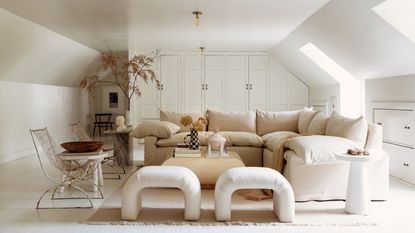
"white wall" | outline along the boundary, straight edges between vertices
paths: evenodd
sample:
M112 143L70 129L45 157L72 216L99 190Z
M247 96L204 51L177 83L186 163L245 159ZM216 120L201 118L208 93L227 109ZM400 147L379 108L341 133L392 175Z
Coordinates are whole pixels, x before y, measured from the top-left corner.
M378 79L366 80L365 87L366 105L365 103L366 111L366 117L368 121L372 122L373 113L372 112L372 102L375 101L405 102L415 102L415 75L407 75L405 76L393 77Z
M29 132L30 128L48 127L57 145L64 141L71 140L71 134L68 124L79 121L85 124L90 118L88 99L85 94L80 92L79 82L84 76L94 71L100 54L96 51L69 39L0 8L0 129L0 163L20 158L29 155L33 156L34 149Z
M47 126L57 145L65 141L72 140L72 135L68 125L71 123L85 120L85 108L80 107L87 99L83 98L78 87L71 87L53 86L0 81L0 104L1 108L0 115L0 163L13 160L28 155L33 155L33 146L29 132L29 129L41 128ZM84 113L84 117L80 116Z
M315 103L321 104L326 103L328 108L326 113L330 114L332 110L337 110L335 111L340 112L340 106L339 102L340 98L340 85L338 84L334 84L332 85L320 86L310 87L310 104L317 104Z

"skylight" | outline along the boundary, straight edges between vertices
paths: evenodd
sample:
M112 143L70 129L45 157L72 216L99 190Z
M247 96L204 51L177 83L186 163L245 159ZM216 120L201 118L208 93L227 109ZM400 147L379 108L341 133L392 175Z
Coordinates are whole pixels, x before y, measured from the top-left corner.
M414 25L415 19L415 0L387 0L382 3L371 9L397 30L408 38L415 43L415 29Z
M363 91L364 91L360 82L342 67L313 44L309 42L300 49L301 52L315 63L321 68L325 71L334 79L339 83L340 89L340 93L338 93L340 101L340 114L351 117L357 117L364 113L364 96Z
M322 51L313 44L314 43L309 42L301 48L300 47L300 51L314 62L324 70L333 78L339 83L342 84L348 84L353 83L358 81L348 72L328 56Z

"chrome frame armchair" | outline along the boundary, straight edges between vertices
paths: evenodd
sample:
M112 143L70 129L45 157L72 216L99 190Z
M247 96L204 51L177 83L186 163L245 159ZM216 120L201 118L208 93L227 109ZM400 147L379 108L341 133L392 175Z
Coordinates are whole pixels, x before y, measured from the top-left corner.
M54 184L43 193L42 194L37 202L36 209L62 209L85 208L94 208L91 199L98 199L96 198L91 198L89 194L83 189L76 184L82 180L88 182L97 187L100 195L99 199L103 199L103 194L101 188L88 177L97 167L100 161L98 160L88 160L82 164L75 160L63 160L58 157L51 137L46 127L41 129L30 129L30 132L40 166L45 176ZM88 199L89 203L89 206L51 207L40 207L41 200L49 191L52 191L52 195L51 200L83 199ZM60 190L61 187L69 187L69 186L78 190L85 195L78 197L55 197L56 192ZM59 170L62 174L62 179L58 181L51 177L46 170L41 154L45 156L52 166Z

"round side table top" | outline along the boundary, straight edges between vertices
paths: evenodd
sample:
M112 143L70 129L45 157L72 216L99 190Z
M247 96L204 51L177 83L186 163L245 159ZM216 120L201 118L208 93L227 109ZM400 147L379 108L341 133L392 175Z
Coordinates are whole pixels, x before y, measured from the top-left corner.
M368 161L372 159L372 156L368 155L357 155L341 154L337 154L336 153L335 158L339 160L352 161Z

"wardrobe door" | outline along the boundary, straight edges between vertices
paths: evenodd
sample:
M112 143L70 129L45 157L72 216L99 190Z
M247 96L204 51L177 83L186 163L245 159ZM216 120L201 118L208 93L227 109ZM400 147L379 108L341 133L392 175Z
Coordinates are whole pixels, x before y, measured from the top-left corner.
M183 66L184 80L183 87L184 91L183 92L184 101L183 112L200 112L204 111L204 92L202 89L202 85L204 85L203 78L203 57L200 55L187 55L183 57Z
M138 98L139 108L138 107L139 119L155 119L159 118L160 98L160 91L157 87L156 83L150 81L147 83L140 78L139 81L139 85L141 94ZM151 68L156 72L156 77L160 79L160 76L158 72L158 67L159 61L156 61Z
M206 111L208 109L221 111L225 110L225 56L221 55L206 55L204 59L205 83L205 95Z
M180 79L181 71L180 73L181 61L180 56L172 55L161 56L160 70L161 74L161 108L168 111L181 112L180 104L181 100L180 96L181 90L181 77Z
M248 63L248 56L244 55L229 55L227 59L227 68L226 91L226 110L231 111L247 111L249 108L249 102Z
M268 66L269 62L267 55L254 55L249 57L249 88L250 110L260 109L265 111L268 110L268 102L269 72Z

